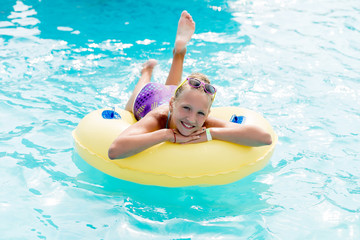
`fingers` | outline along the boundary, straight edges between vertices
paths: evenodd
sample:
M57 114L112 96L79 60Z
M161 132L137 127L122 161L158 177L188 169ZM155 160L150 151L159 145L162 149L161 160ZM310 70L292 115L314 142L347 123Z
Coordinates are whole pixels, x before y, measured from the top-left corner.
M201 128L200 130L198 130L190 135L188 136L192 136L199 135L205 132L206 131L206 127ZM173 129L176 134L180 134L181 136L181 134L177 129Z
M184 144L189 144L198 143L207 142L207 141L204 137L198 136L198 138L194 138L194 139L187 142L181 143Z
M200 142L199 139L200 141L200 136L194 136L192 137L187 137L189 138L185 141L180 144L187 144Z
M190 136L199 135L205 132L206 130L206 129L204 126L203 128L191 134Z
M195 136L191 136L183 137L181 139L180 138L178 143L184 144L189 143L191 143L201 138L200 137L199 135Z
M206 137L204 133L205 133L206 129L205 127L204 127L199 130L195 132L188 136L183 136L181 133L180 134L176 128L174 131L176 134L176 143L184 144L191 143L195 143L202 142L206 141Z

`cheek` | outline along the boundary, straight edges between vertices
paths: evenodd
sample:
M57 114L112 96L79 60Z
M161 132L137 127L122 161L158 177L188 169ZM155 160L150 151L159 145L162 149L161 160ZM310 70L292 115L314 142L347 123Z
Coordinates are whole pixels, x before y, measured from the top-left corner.
M187 114L187 110L182 108L179 108L177 111L178 116L185 116Z
M200 125L203 125L206 119L206 117L202 115L198 115L196 120L198 121L196 122Z
M199 121L198 121L201 126L203 126L203 125L205 122L206 118L205 117L201 117L203 118L199 119Z
M173 118L175 122L181 121L181 119L185 116L184 111L183 111L180 109L175 109L177 110L173 112Z

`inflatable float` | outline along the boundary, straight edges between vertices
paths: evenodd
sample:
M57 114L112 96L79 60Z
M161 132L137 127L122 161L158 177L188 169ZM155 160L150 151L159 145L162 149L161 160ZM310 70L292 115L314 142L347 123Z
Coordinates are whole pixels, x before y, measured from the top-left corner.
M198 185L202 186L221 185L231 183L263 168L272 156L277 140L277 136L268 122L259 114L248 109L233 107L212 108L211 115L224 120L236 122L240 124L252 124L260 126L272 134L272 145L257 147L249 147L223 141L215 140L203 143L191 144L176 144L168 142L161 143L133 156L123 159L109 160L108 155L108 149L115 138L125 129L136 121L132 113L124 110L108 110L104 109L93 111L84 117L73 132L73 136L76 150L81 157L92 166L111 176L140 184L170 187L177 187Z

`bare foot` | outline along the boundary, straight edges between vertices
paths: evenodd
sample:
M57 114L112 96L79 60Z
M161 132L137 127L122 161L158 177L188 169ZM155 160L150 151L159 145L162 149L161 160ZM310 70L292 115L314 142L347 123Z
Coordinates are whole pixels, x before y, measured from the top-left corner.
M151 74L153 70L153 69L157 64L157 60L153 59L151 59L149 60L142 65L141 75L143 75L145 73L149 73Z
M186 46L187 44L190 40L195 30L195 23L192 18L190 14L186 11L184 10L182 13L178 23L177 36L176 34L175 46L174 51L175 49L175 53L180 53L184 51L186 51Z

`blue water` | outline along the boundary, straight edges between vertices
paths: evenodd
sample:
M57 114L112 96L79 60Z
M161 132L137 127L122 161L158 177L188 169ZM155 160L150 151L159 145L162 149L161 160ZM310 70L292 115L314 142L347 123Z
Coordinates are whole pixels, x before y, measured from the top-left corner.
M173 1L57 0L4 0L0 6L0 239L360 239L360 233L360 49L360 5L358 0L340 1L329 0L311 1L234 1ZM196 32L189 46L183 75L198 71L208 74L219 90L214 105L219 106L231 105L249 108L261 113L270 121L279 136L279 143L271 160L265 169L234 183L223 186L210 187L166 188L140 185L112 178L87 165L74 151L71 132L86 114L96 109L115 106L123 108L139 76L141 64L149 58L156 58L159 62L154 72L153 81L164 82L170 65L178 17L183 9L188 9L196 22Z

